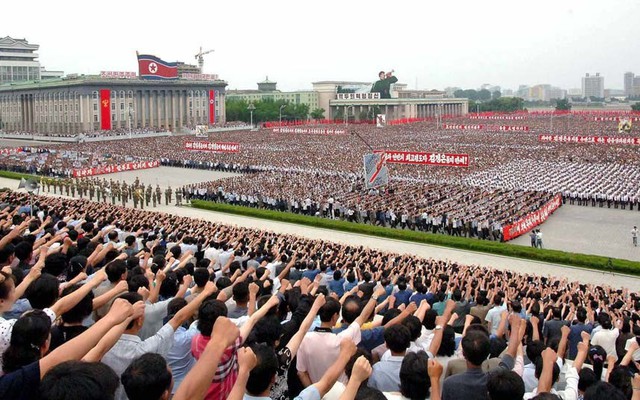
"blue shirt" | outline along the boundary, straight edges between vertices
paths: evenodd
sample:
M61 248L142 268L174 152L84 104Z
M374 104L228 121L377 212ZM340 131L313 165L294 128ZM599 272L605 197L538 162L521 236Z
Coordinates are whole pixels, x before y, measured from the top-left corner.
M344 296L345 291L344 286L345 280L346 279L342 278L338 280L331 280L328 284L330 291L335 293L340 297Z
M312 270L308 270L307 268L302 274L303 279L305 277L312 281L312 283L319 272L320 274L320 271L316 269Z
M187 329L181 326L176 331L173 338L173 344L166 357L167 362L172 371L174 382L172 393L173 395L178 390L179 386L193 366L197 363L191 352L191 348L192 340L199 332L196 327L197 325L193 324L191 328Z
M406 290L402 290L398 291L395 295L396 301L395 306L396 304L396 307L402 304L408 305L409 304L409 300L413 292L411 290L407 289Z
M400 392L400 375L399 377L400 370L404 356L389 356L387 359L374 364L372 373L368 382L368 386L383 392Z
M358 285L358 281L350 282L347 281L344 286L345 293L351 290L356 286Z
M377 327L370 329L361 329L361 340L358 345L358 347L364 348L370 351L379 346L384 344L384 327ZM337 334L343 331L348 328L349 324L343 322L340 328L333 328L333 333Z

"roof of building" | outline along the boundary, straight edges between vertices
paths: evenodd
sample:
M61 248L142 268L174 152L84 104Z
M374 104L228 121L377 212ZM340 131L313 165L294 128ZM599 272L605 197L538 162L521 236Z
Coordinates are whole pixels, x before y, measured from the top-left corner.
M207 84L217 86L227 86L227 82L222 80L212 81L206 81L179 79L175 80L155 80L133 79L116 79L102 78L97 75L80 75L76 77L70 76L54 79L49 79L37 81L24 81L7 83L0 85L0 92L15 90L24 90L43 89L63 87L89 85L94 86L102 85L119 86L135 85L144 86L168 86L177 85L200 86Z
M25 38L21 39L13 38L9 36L4 36L6 37L0 38L0 47L18 47L28 49L37 50L39 47L39 45L33 44L29 44Z

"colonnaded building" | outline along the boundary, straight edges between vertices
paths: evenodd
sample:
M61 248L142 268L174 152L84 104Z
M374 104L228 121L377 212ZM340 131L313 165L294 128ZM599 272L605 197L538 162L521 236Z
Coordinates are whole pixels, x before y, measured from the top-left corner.
M225 124L225 81L201 79L180 79L168 81L141 80L132 73L115 73L105 72L98 76L80 76L72 75L59 79L16 82L0 85L0 128L9 131L22 131L40 133L75 133L99 131L104 125L101 120L103 115L101 95L106 89L110 95L110 129L147 128L174 131L197 125Z

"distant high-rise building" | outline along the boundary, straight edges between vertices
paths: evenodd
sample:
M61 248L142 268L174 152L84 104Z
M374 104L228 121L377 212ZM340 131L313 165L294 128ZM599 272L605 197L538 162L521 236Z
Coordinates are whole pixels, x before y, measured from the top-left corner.
M626 96L632 96L633 94L633 88L634 78L635 76L633 72L626 72L624 75L624 92Z
M582 96L586 98L593 97L604 98L604 77L597 72L595 76L591 76L588 72L582 79Z
M29 44L26 39L15 39L8 36L0 39L0 84L11 82L40 80L40 65L37 52L39 45L33 44Z

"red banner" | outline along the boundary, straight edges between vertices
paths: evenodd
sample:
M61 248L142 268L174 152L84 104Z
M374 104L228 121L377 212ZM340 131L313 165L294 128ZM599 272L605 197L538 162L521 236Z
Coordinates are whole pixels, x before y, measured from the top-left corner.
M503 227L503 239L505 242L522 235L528 232L535 227L543 223L555 210L561 206L562 202L562 195L557 194L541 208L510 225Z
M519 115L520 116L508 115L471 115L470 114L469 119L486 120L526 120L525 116Z
M187 141L185 144L185 150L200 151L216 152L227 153L238 153L240 150L240 143L218 142L190 141Z
M472 125L452 124L444 124L443 127L444 129L453 130L482 130L484 126L482 125Z
M539 135L539 141L542 142L569 143L594 144L619 145L640 145L640 138L636 137L618 137L596 136L578 136L556 135Z
M516 131L527 132L529 131L529 127L527 126L499 126L498 129L500 131Z
M282 133L305 134L332 135L339 135L347 133L344 129L317 128L296 128L280 127L278 128L273 128L273 133Z
M111 130L111 95L109 89L100 89L100 99L101 121L101 130Z
M160 161L144 161L142 162L129 162L124 164L118 165L112 165L79 169L73 169L73 177L84 177L128 171L156 168L160 166Z
M15 154L22 151L22 149L20 148L4 148L0 149L0 155L4 155Z
M215 90L210 90L209 93L209 123L214 125L215 121Z
M468 154L433 153L423 152L390 151L376 151L376 153L385 153L387 163L409 164L428 165L459 167L469 167L469 158Z

